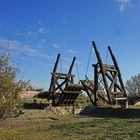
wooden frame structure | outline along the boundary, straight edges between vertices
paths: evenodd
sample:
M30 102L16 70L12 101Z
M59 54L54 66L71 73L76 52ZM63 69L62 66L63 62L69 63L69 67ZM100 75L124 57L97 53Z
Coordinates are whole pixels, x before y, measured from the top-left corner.
M93 40L92 44L95 51L96 56L97 60L97 63L92 65L94 68L94 81L90 81L87 77L86 80L82 80L81 82L91 101L93 105L97 105L101 102L100 101L106 102L108 104L112 104L117 103L121 105L122 107L126 107L127 105L127 96L123 82L121 75L121 73L116 59L110 47L108 47L109 52L113 62L113 65L111 65L103 64L103 62L102 60L99 52L94 41Z
M66 105L64 106L74 105L75 102L78 96L81 92L82 88L82 85L78 84L75 84L74 81L74 76L76 76L72 74L72 72L76 58L77 57L74 57L70 66L68 73L61 73L63 72L58 73L57 70L58 65L60 60L60 54L58 54L53 70L52 75L50 86L48 94L48 97L46 97L50 100L52 100L52 106L61 106Z

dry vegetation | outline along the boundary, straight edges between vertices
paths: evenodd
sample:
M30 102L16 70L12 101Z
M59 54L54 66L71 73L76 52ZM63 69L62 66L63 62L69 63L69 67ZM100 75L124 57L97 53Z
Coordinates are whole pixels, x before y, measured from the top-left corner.
M128 139L133 140L139 139L140 135L140 108L138 107L129 108L129 110L124 110L125 115L124 117L122 111L117 109L117 110L114 108L109 107L105 108L100 108L95 110L91 109L88 113L90 113L90 115L77 115L61 116L57 116L54 114L49 110L43 110L33 109L35 110L29 109L23 110L24 114L23 114L16 118L11 118L7 120L1 120L0 123L0 139L5 140L33 140L31 139L38 140L71 140L78 139L82 140L93 139L98 139L107 140L111 139L116 140L120 139L125 140L125 139L130 140ZM138 116L136 117L135 115L131 115L133 109L136 112ZM116 113L116 117L111 114ZM114 113L109 113L112 112Z

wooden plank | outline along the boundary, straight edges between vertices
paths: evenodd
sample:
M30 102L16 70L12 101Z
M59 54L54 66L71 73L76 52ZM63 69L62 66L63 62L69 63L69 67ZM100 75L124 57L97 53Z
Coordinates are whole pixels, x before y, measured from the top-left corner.
M64 73L54 73L56 77L57 76L61 76L70 77L74 77L76 75Z

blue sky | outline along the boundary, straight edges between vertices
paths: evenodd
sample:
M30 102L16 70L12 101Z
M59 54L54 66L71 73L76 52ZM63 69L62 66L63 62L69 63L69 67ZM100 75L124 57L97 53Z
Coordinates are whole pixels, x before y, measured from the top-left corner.
M124 82L132 76L140 72L140 4L140 0L0 0L0 51L7 47L9 41L9 47L12 57L16 64L20 62L21 72L25 79L32 81L33 86L48 88L50 80L51 73L57 54L61 52L62 70L63 72L67 72L73 56L76 56L80 75L80 79L83 79L85 74L91 43L94 39L105 63L107 52L107 46L110 45L119 63ZM93 71L91 64L97 62L93 51L88 72L89 77L93 78ZM76 68L74 66L74 72L77 76ZM109 57L107 62L110 62ZM58 69L60 70L60 65Z

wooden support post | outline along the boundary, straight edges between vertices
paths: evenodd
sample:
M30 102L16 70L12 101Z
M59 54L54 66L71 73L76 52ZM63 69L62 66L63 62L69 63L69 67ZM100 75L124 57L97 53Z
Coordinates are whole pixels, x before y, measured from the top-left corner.
M68 74L71 74L73 69L74 64L76 59L76 57L74 57L70 66Z
M109 88L108 85L107 80L105 76L105 72L102 60L100 54L97 49L95 42L93 40L92 45L93 43L93 47L95 51L95 52L99 65L101 73L103 78L103 82L104 82L107 95L109 102L110 104L112 102L110 96Z
M92 65L94 68L94 88L93 93L94 91L93 95L94 93L94 98L95 102L94 100L96 106L97 104L97 99L98 85L98 64L94 64Z
M55 75L58 65L60 58L60 54L58 54L55 64L53 69L51 81L49 90L49 94L53 94L55 87L54 83L55 85Z

